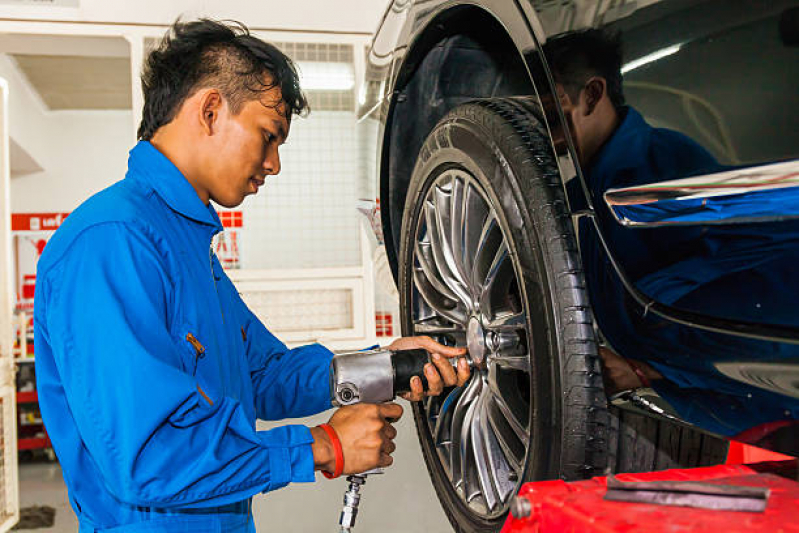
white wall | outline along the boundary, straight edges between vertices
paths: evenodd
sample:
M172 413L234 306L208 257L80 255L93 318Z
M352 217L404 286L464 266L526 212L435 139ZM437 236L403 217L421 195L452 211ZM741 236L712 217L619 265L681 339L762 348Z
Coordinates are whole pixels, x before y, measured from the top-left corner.
M127 167L127 153L132 146L131 112L108 111L104 112L71 112L52 117L42 143L49 146L45 158L37 159L46 171L12 179L12 212L70 212L91 195L124 178Z
M36 173L13 177L11 181L11 212L69 212L92 194L123 178L126 168L127 152L132 145L133 137L131 113L127 111L68 111L52 112L47 110L8 56L0 53L0 76L9 82L9 128L11 137L45 170Z
M296 0L288 3L284 0L167 0L79 0L79 8L42 6L15 6L3 5L0 11L0 18L28 18L42 20L62 20L92 22L111 22L153 24L171 24L179 14L187 18L202 16L239 20L254 28L351 32L373 32L389 4L389 0Z
M240 208L245 216L240 249L243 268L267 269L272 268L321 268L359 265L361 261L358 236L358 220L363 217L357 210L356 184L358 177L357 145L354 113L339 111L312 111L309 117L293 121L289 140L281 149L282 172L277 176L268 178L258 194L247 199Z

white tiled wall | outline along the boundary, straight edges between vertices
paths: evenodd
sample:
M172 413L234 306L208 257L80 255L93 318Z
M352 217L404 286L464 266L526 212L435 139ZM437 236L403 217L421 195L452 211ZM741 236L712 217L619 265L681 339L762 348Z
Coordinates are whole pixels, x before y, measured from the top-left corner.
M359 167L354 113L341 111L312 111L308 118L294 118L288 141L281 149L282 170L279 176L269 178L257 196L248 198L243 205L244 223L240 241L241 269L278 269L353 266L360 264L358 233L358 217L362 216L356 208Z
M247 292L242 295L247 305L256 312L261 309L265 310L261 319L274 332L305 330L331 330L352 328L352 291L344 289L310 290Z

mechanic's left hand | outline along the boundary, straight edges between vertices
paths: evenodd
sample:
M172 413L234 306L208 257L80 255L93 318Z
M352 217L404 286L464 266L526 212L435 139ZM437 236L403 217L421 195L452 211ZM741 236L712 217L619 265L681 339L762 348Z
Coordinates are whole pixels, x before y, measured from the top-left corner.
M429 337L421 336L417 337L405 337L398 339L386 348L393 350L404 350L422 348L430 352L433 363L425 365L424 373L428 383L428 389L425 393L420 377L414 376L411 380L411 393L404 393L401 397L410 401L420 401L426 396L440 395L445 386L463 386L469 378L470 370L467 360L463 357L467 352L466 348L451 347L440 344ZM458 357L457 372L448 359Z

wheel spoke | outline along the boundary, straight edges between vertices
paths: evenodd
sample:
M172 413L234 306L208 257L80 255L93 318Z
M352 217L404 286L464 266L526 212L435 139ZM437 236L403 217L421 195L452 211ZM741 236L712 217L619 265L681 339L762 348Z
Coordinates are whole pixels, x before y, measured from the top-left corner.
M463 481L463 462L466 449L462 431L467 424L467 416L471 405L474 399L478 396L482 386L481 378L473 376L464 391L456 401L452 417L451 434L452 441L450 463L450 470L454 486L458 487Z
M439 278L438 273L434 266L435 262L430 242L418 242L416 246L416 259L422 271L432 287L451 300L459 300L458 296L451 290L444 281Z
M493 331L499 331L515 330L523 328L526 328L526 315L523 313L507 313L496 317L495 319L488 322L486 329Z
M506 245L503 241L497 250L483 282L479 301L480 309L484 316L492 316L494 310L496 306L494 300L500 300L500 303L505 303L501 298L507 296L507 289L514 276L514 274L511 263L508 257L508 250Z
M449 393L441 405L435 425L433 433L435 446L441 446L447 444L451 444L451 433L450 433L454 410L454 408L458 403L459 398L464 391L464 387L457 387Z
M502 235L495 217L492 213L483 226L476 251L471 275L472 281L476 287L481 287L484 281L489 268L494 259L494 255L497 250L503 243Z
M438 225L438 217L436 213L437 209L436 204L426 200L425 205L425 214L428 238L431 245L431 250L437 267L443 280L452 292L456 294L461 302L467 306L467 308L471 306L471 299L461 284L453 270L450 259L448 259Z
M516 473L519 478L521 477L522 465L521 461L525 458L517 458L517 455L514 451L510 440L516 437L508 434L505 428L508 424L503 424L498 421L491 407L489 402L485 402L486 408L486 414L494 436L496 439L505 459L512 471Z
M522 479L523 472L519 461L513 456L509 457L506 451L501 446L491 419L489 402L486 395L482 404L483 410L481 427L486 439L489 461L492 466L493 478L496 484L500 501L503 505L513 493L516 481Z
M414 322L414 334L419 335L427 335L431 336L463 333L463 327L458 325L452 325L432 323L431 319L425 319L425 320Z
M472 294L476 293L471 282L470 271L465 264L464 249L464 215L466 207L466 184L463 178L454 177L452 181L452 193L450 205L451 209L450 218L450 230L451 234L450 239L452 255L460 277L465 283L467 287Z
M460 256L455 254L453 240L459 238L460 227L456 228L452 215L453 211L457 211L454 206L456 202L453 196L457 187L457 180L453 178L449 183L449 190L447 191L440 187L434 187L435 210L438 233L441 239L441 246L444 258L451 273L456 280L461 290L460 294L465 298L467 304L471 302L468 279L464 274Z
M468 503L472 502L477 496L481 495L479 476L478 471L479 469L478 462L481 458L475 446L473 439L473 434L471 430L475 424L475 418L480 400L478 396L469 406L460 433L460 445L457 450L461 457L461 475L463 482L461 486L464 497Z
M526 424L519 420L513 412L513 410L508 404L498 386L496 376L496 365L490 365L489 368L488 380L487 380L491 394L491 400L501 413L507 423L513 431L517 438L526 446L529 439Z
M508 257L508 250L506 244L502 241L496 251L493 259L487 271L486 277L481 284L483 294L485 294L491 290L498 278L501 268L506 264L511 264L506 260Z
M474 264L474 260L482 235L482 231L485 224L488 219L493 217L489 207L474 187L471 182L467 188L464 200L464 224L463 237L464 242L463 249L463 262L467 272L472 272Z
M482 493L489 511L493 510L499 502L499 495L498 484L495 478L497 465L492 454L486 430L488 422L485 418L484 404L486 396L484 393L475 403L474 412L470 428L471 434L471 443L475 457L477 476Z
M435 290L420 269L414 269L413 276L414 285L423 299L435 312L449 320L458 323L465 323L467 319L464 311L457 307L458 302L450 300Z
M497 406L504 417L505 420L511 428L519 441L526 445L528 441L528 438L526 430L522 424L518 421L503 398L498 394L494 394L490 400Z
M498 352L489 356L492 362L504 368L527 372L529 373L531 369L530 364L529 355L525 353L518 353L518 350L515 351L507 350Z

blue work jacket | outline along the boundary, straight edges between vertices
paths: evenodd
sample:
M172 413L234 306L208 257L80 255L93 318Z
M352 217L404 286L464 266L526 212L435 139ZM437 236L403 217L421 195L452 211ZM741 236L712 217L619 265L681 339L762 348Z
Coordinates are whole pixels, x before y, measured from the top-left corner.
M158 531L254 531L250 511L250 496L294 483L315 480L311 430L304 426L288 425L267 431L255 431L256 418L271 420L312 415L330 407L329 368L332 352L317 344L289 350L246 307L212 251L211 240L222 228L214 208L204 204L179 170L149 142L141 142L131 151L126 178L89 199L69 216L49 242L38 265L34 320L37 384L42 415L59 460L82 533L110 530L121 532Z

